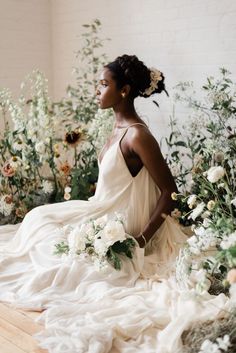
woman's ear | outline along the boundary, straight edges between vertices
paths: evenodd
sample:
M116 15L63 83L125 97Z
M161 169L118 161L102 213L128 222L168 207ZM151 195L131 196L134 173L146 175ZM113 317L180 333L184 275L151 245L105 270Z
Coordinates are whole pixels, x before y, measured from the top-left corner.
M129 95L131 88L132 87L128 84L126 84L121 90L121 94L123 98L127 97Z

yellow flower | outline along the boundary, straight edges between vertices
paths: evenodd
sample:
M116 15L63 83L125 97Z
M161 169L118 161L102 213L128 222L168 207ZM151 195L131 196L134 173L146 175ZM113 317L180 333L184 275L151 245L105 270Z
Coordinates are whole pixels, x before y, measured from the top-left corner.
M210 211L214 209L216 203L214 202L216 201L210 200L207 204L207 209Z
M172 192L171 195L172 200L177 200L177 193L176 192Z

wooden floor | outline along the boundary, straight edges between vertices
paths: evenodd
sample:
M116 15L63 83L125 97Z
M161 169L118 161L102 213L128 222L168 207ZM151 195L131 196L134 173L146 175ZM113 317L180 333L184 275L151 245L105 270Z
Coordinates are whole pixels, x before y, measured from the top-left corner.
M33 321L40 313L13 309L8 306L4 304L0 303L0 353L47 353L47 351L39 348L36 340L32 336L43 329L43 327Z

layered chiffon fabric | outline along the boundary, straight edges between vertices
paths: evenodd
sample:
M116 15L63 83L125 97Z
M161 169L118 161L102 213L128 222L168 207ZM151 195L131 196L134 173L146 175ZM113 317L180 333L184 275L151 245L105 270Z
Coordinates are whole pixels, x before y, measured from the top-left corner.
M135 178L130 174L121 151L120 143L127 130L126 128L120 139L109 148L99 166L99 176L95 195L88 201L70 201L37 207L28 213L21 224L0 226L0 301L25 309L43 311L38 320L46 329L37 335L40 345L53 353L171 353L182 352L181 334L194 323L222 316L230 305L225 295L213 296L207 293L198 297L193 290L180 290L175 279L175 260L180 248L186 240L186 236L175 221L168 215L165 220L145 249L135 248L133 260L122 257L122 266L119 272L109 265L100 272L88 258L78 259L54 256L55 244L64 239L63 227L67 225L75 226L104 215L113 218L116 212L124 215L126 232L135 237L140 233L149 219L160 197L160 191L144 166Z

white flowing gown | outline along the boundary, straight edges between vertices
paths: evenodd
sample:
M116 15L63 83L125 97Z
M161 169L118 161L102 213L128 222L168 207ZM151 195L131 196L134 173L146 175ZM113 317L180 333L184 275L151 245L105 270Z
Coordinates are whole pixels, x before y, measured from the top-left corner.
M70 201L37 207L28 213L21 224L0 226L0 301L7 302L15 306L36 310L44 310L38 320L45 325L45 330L37 336L41 346L53 353L172 353L181 352L181 333L196 321L216 318L228 304L225 295L214 297L207 293L198 299L193 292L178 289L174 277L174 261L181 245L185 240L184 233L169 215L146 248L146 257L143 250L137 246L132 260L123 258L121 271L117 271L110 266L104 271L98 271L90 260L64 259L53 254L55 249L54 245L62 240L61 227L65 225L77 225L104 215L113 217L115 212L122 213L125 217L125 226L127 233L137 236L149 219L160 196L160 191L144 166L135 178L130 174L121 151L120 142L128 128L126 128L122 137L107 150L99 167L99 176L95 195L88 201Z

